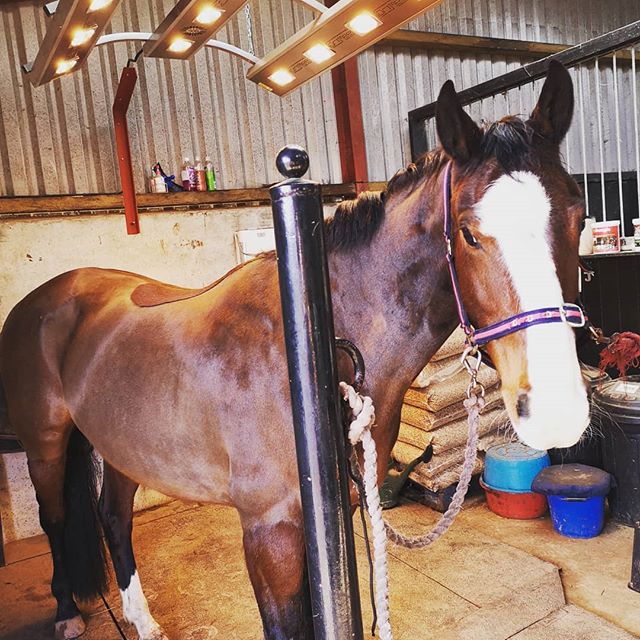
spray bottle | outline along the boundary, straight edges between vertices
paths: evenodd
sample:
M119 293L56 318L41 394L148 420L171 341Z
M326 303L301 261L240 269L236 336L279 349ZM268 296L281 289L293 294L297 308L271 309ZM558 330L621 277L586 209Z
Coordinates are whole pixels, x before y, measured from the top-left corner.
M204 166L203 165L199 158L195 158L196 190L199 191L207 191Z
M206 187L207 191L216 191L216 178L214 169L213 164L208 156L205 159L205 173Z

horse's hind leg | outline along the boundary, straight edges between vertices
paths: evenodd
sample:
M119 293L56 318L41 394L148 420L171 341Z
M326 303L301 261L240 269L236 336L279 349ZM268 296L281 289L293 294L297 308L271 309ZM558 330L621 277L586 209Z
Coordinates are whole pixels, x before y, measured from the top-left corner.
M265 640L307 640L313 637L313 632L310 599L307 576L302 524L289 521L283 521L272 524L255 524L251 526L243 525L244 531L243 540L247 566L258 604L263 623Z
M51 590L57 602L57 611L55 621L55 640L66 640L80 636L85 631L85 625L74 600L74 595L81 600L89 600L99 595L106 583L101 538L98 523L94 521L95 509L95 480L91 446L73 426L69 425L66 431L59 429L57 446L27 448L28 467L39 505L40 523L49 540L52 555L53 571Z
M123 615L126 621L136 627L140 640L168 640L158 624L151 615L141 585L136 566L131 537L132 531L133 503L138 484L113 468L105 460L103 487L100 499L100 512L104 529L113 563L117 582L122 597Z
M63 494L65 457L55 460L29 460L28 464L30 476L36 491L41 526L48 538L51 550L53 566L53 574L51 582L51 591L57 602L57 608L55 620L55 640L65 640L80 636L85 630L84 622L73 598L72 591L64 560L64 505Z

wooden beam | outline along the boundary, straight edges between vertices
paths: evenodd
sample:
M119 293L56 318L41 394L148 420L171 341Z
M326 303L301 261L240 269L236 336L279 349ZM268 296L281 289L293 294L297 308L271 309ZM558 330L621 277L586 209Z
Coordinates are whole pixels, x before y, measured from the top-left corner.
M501 55L523 59L536 59L561 52L572 47L574 45L476 36L442 33L426 32L401 29L379 41L375 46L390 46L431 51L451 51L459 54L466 53L473 55L480 54ZM623 51L617 54L618 60L631 60L631 55L629 51Z

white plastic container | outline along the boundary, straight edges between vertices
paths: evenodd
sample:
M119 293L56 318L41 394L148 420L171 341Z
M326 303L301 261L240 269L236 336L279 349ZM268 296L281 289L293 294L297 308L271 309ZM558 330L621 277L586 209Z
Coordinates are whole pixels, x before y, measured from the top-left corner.
M579 255L588 255L593 253L593 229L594 219L589 217L585 219L584 228L581 233L579 243Z

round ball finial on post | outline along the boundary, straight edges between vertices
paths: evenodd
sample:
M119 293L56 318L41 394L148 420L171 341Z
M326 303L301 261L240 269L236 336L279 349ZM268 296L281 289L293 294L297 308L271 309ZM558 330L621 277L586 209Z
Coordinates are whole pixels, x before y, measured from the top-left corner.
M278 154L276 160L276 165L280 173L287 178L300 178L307 172L309 165L309 157L305 149L297 145L288 145L281 149Z

